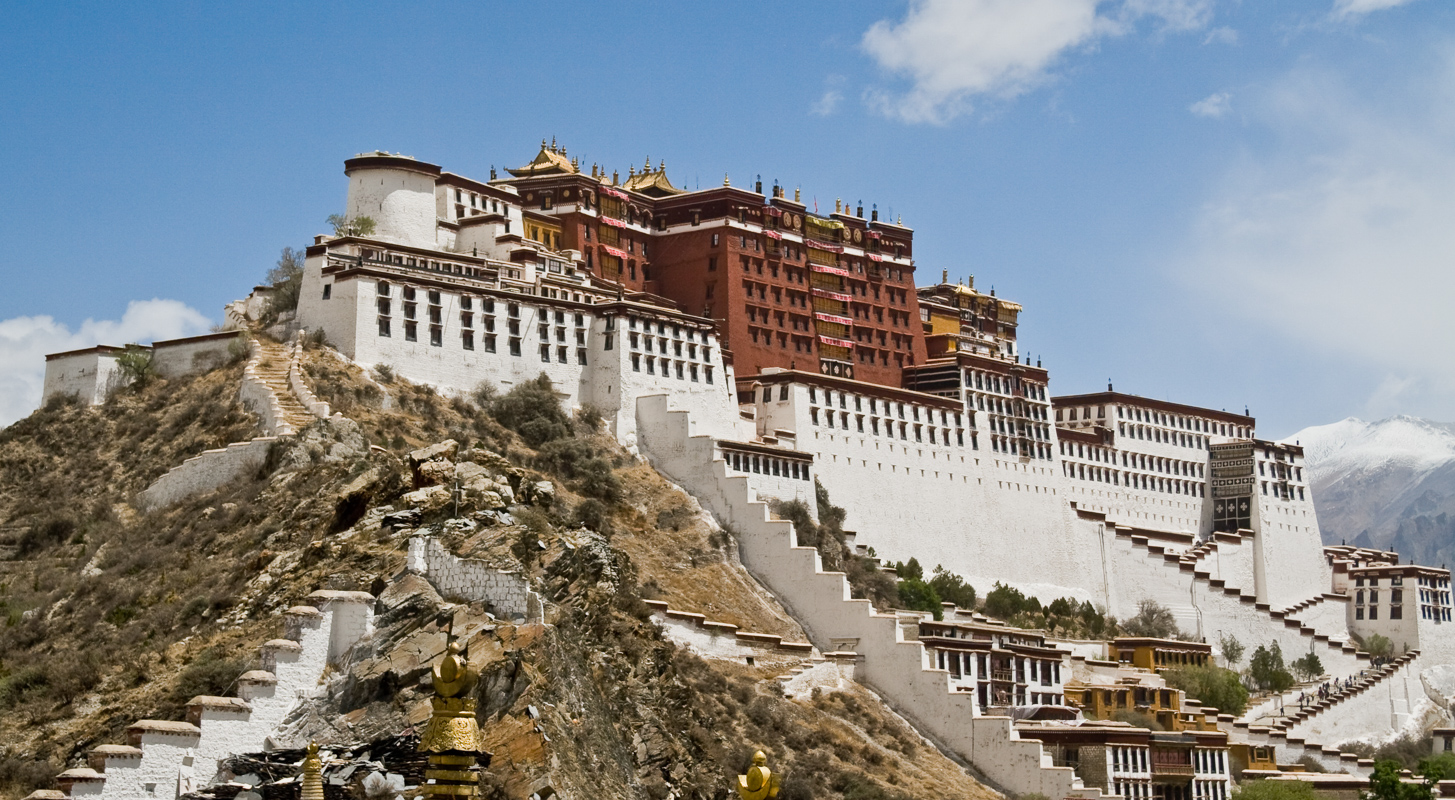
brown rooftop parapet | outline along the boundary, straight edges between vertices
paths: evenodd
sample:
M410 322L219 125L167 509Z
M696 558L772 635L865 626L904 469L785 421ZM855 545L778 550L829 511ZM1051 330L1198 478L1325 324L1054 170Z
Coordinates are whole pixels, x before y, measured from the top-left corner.
M78 767L66 770L57 775L55 780L65 794L69 795L77 784L90 783L100 783L105 781L105 776L89 767Z
M199 727L188 722L157 720L141 720L127 727L126 732L129 744L134 747L139 747L142 742L142 737L148 735L157 735L195 738L200 737L201 731Z
M106 744L95 747L89 751L87 758L88 766L97 772L104 773L107 759L135 758L139 759L143 756L140 748L126 745Z
M67 800L67 796L65 792L53 789L38 789L27 795L23 800Z

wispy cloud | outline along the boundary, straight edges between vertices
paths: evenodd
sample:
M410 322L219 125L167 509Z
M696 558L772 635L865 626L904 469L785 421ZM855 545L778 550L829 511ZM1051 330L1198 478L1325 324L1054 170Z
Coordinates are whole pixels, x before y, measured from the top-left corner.
M1238 43L1239 37L1238 31L1230 27L1220 26L1210 30L1204 40L1203 45L1216 44L1234 45Z
M39 403L42 392L46 354L88 347L98 344L118 345L181 337L206 332L210 321L199 312L176 300L131 301L120 320L86 320L74 331L47 315L18 317L0 321L0 428L30 413Z
M1455 99L1455 61L1408 82L1408 95L1369 97L1352 92L1336 74L1310 69L1297 70L1267 89L1243 92L1239 112L1273 144L1250 150L1229 172L1202 211L1198 229L1187 248L1184 277L1201 297L1242 321L1224 323L1255 326L1267 348L1288 350L1291 359L1313 354L1336 359L1354 373L1390 376L1365 389L1371 408L1401 404L1404 412L1449 417L1455 410L1455 350L1437 343L1455 342L1455 316L1449 313L1449 298L1455 297L1455 271L1449 270L1449 255L1455 248L1455 152L1455 120L1448 111Z
M1190 105L1189 109L1194 115L1212 118L1220 118L1226 115L1231 109L1231 94L1224 91L1215 93Z
M861 46L884 70L908 80L909 87L901 92L875 87L864 93L871 106L883 114L909 122L939 123L971 110L971 100L979 96L1014 97L1050 80L1055 64L1069 51L1090 45L1099 38L1127 34L1143 17L1161 21L1161 31L1184 31L1206 27L1212 16L1213 0L1121 0L1112 4L1102 0L912 0L908 13L901 21L880 20L867 30Z
M1353 17L1358 17L1370 13L1408 4L1414 0L1335 0L1332 12L1336 18L1347 19Z
M843 75L829 75L825 82L827 87L822 95L810 105L810 113L820 116L829 116L836 112L843 99L841 88L846 80Z

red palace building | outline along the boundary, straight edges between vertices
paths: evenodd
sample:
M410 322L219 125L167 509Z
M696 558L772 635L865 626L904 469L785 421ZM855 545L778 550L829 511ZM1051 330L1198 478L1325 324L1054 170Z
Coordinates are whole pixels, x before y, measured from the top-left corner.
M587 174L561 149L545 144L535 159L497 182L513 186L524 209L525 236L558 251L578 251L577 267L630 293L715 320L739 376L757 375L766 367L791 368L895 387L904 385L904 369L927 361L925 327L914 279L912 230L840 205L832 214L815 214L775 185L766 196L759 181L752 190L729 185L694 191L679 189L668 180L664 164L631 169L625 179L594 168Z

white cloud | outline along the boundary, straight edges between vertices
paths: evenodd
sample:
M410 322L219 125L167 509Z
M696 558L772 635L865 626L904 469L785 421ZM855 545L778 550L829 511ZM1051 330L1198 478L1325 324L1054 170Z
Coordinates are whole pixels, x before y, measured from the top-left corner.
M907 16L899 21L880 20L863 35L862 47L886 71L909 79L910 87L901 94L876 87L865 92L866 100L883 114L910 122L941 122L970 110L970 100L977 96L1013 97L1047 81L1055 64L1067 51L1094 43L1099 37L1126 34L1140 18L1158 18L1164 31L1189 30L1205 26L1210 19L1214 0L957 0L912 0Z
M810 106L810 112L819 116L828 116L833 114L844 97L840 91L830 89L824 92L824 94Z
M131 301L120 320L85 320L74 332L48 315L18 317L0 321L0 428L30 413L39 404L44 376L44 358L46 354L90 347L99 344L119 345L136 342L141 343L199 334L208 331L210 321L199 312L176 300L153 299L146 301Z
M1440 417L1455 416L1455 326L1449 305L1455 294L1455 271L1448 268L1455 241L1455 117L1450 112L1455 95L1455 64L1404 83L1409 95L1353 96L1338 78L1312 70L1297 71L1269 89L1241 96L1241 113L1273 143L1251 149L1229 173L1201 213L1199 227L1188 247L1184 277L1208 309L1217 309L1221 324L1255 329L1264 348L1295 360L1313 354L1347 365L1348 373L1385 376L1381 385L1364 388L1369 407Z
M1340 18L1348 18L1362 15L1403 5L1413 2L1413 0L1335 0L1333 8L1333 16Z
M1238 31L1230 27L1221 26L1211 29L1208 33L1203 43L1204 45L1216 43L1219 44L1234 45L1238 43L1239 37Z
M1213 118L1220 118L1227 114L1231 109L1230 101L1231 97L1230 93L1224 91L1215 93L1203 99L1192 104L1188 108L1194 115Z

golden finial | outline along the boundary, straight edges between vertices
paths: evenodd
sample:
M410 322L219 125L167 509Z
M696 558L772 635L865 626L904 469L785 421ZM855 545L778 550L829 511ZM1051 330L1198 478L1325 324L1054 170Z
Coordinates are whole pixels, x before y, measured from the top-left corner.
M548 146L547 144L547 140L543 137L541 145L541 150L546 150Z
M836 198L835 205L835 213L840 213L842 210L841 198Z
M629 166L629 179L635 176L634 166L630 165Z
M730 186L730 182L727 172L725 174L723 185L724 187Z
M612 178L611 185L616 186L619 182L619 172L615 171L614 170Z
M551 140L551 148L552 152L556 152L556 138L553 136Z
M487 759L476 717L477 702L473 695L478 676L461 654L460 642L450 642L443 657L432 667L432 682L436 695L431 699L432 713L418 744L418 751L427 754L426 784L420 788L427 800L459 800L478 796L478 765L482 757Z
M780 787L780 777L772 772L766 765L767 761L765 754L760 750L753 755L752 764L745 775L737 776L737 790L739 797L745 800L767 800L778 795Z
M897 216L897 225L901 225L902 227L902 215Z
M644 174L652 172L651 167L650 156L646 156L643 172Z
M324 800L324 792L322 778L322 761L318 754L318 744L311 741L307 747L307 753L302 765L300 800Z
M801 202L801 188L795 187L794 202L797 203Z
M658 171L665 174L665 161L664 159L660 161L659 160Z

